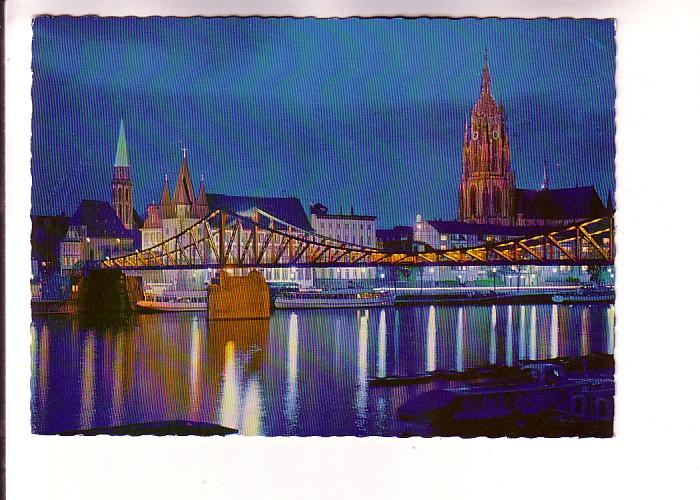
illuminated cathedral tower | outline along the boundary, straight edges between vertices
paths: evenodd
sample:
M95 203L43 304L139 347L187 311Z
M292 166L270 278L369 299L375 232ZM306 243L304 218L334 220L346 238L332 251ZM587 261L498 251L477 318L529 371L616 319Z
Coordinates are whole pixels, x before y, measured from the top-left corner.
M115 212L126 229L132 229L134 225L133 208L133 183L130 176L130 165L126 142L124 124L122 119L120 123L119 135L114 164L114 169L112 183L112 206Z
M491 79L487 56L485 54L480 95L471 112L471 120L466 122L462 160L462 177L459 190L459 208L458 219L467 222L505 225L513 223L515 214L514 179L510 164L510 149L505 122L505 111L503 105L496 102L491 91Z

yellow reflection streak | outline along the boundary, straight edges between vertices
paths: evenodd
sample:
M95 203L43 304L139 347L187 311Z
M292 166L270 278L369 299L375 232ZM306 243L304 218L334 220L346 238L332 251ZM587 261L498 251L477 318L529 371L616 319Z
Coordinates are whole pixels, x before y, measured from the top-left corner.
M235 345L233 341L228 341L225 345L225 358L224 373L220 397L219 418L220 425L231 428L238 429L239 415L239 386L237 378L235 354Z
M243 420L241 428L241 435L254 436L260 435L261 423L261 408L262 406L260 385L257 378L253 378L247 385L246 393L243 408Z
M85 347L83 353L81 387L81 404L80 423L81 429L91 429L94 425L95 410L94 406L95 376L95 338L93 332L88 332Z
M124 343L124 332L118 332L116 336L116 345L115 354L113 360L113 370L114 376L112 388L112 408L111 415L112 425L119 425L122 421L124 406L123 399L124 373L124 352L125 348Z
M32 363L31 370L31 384L32 390L31 395L33 402L38 401L39 399L38 389L39 356L39 351L38 342L39 344L38 333L35 324L31 322L30 327L30 333L31 337L30 344L30 351Z
M49 332L48 328L45 324L41 331L39 342L39 375L38 379L39 387L39 405L41 409L45 408L47 400L49 375Z
M200 364L201 356L201 339L202 335L199 325L197 316L194 316L192 321L191 330L190 372L190 393L191 397L190 404L190 418L193 420L198 420L198 414L200 405L201 393L201 380L200 382L201 368Z

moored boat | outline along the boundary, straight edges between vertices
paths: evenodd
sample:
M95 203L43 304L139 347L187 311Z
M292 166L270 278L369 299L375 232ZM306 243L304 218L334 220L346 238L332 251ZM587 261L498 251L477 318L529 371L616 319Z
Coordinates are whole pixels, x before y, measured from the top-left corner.
M346 292L324 291L316 289L302 290L295 292L283 293L276 297L274 303L275 307L279 309L320 308L358 308L388 306L394 305L394 297L392 293L384 291L368 291Z
M144 293L144 299L137 302L136 306L140 309L147 311L162 312L176 312L207 311L207 291L172 291L160 290L156 291L148 290Z
M615 298L615 294L613 290L609 289L582 289L572 292L552 295L551 302L564 304L577 303L606 302L614 302Z

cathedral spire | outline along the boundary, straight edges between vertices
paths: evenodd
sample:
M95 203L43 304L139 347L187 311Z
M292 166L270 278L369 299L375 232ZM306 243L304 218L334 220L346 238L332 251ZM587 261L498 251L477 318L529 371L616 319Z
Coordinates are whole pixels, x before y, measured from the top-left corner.
M491 94L491 81L490 70L488 62L488 50L486 47L484 54L484 62L483 66L482 75L481 94Z
M124 122L123 119L120 119L120 125L118 141L114 163L114 167L119 166L125 167L130 166L129 161L128 152L126 143Z

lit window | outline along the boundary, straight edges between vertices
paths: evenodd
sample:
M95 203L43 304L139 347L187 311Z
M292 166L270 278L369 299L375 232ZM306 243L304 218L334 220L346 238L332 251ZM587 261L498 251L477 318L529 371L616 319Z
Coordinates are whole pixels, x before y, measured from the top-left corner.
M440 236L441 241L447 241L449 236L444 234Z

